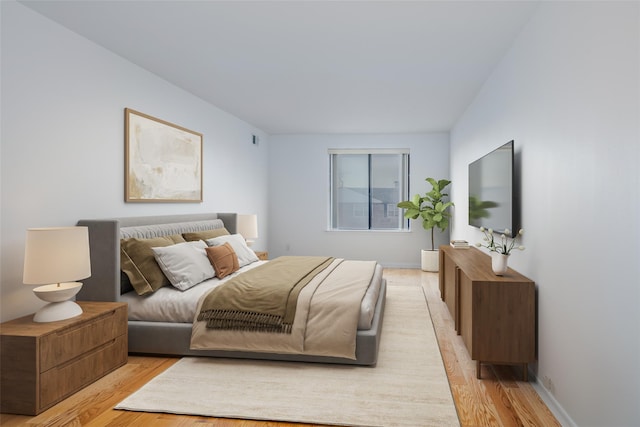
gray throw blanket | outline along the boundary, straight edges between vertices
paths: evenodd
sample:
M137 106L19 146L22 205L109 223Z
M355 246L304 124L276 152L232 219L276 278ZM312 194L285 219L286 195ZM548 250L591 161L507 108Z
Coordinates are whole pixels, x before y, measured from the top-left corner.
M286 256L280 257L237 276L210 291L206 296L198 316L199 321L207 320L207 327L214 329L237 330L283 333L291 333L299 293L316 275L330 265L334 258L329 257L313 257Z

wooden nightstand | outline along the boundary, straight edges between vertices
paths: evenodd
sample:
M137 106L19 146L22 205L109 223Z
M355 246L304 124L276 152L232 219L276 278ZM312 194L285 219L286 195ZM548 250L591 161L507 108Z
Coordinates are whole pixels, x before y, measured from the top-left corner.
M260 260L268 260L268 252L266 251L255 251L255 252L257 256Z
M127 303L105 302L78 302L84 311L81 315L70 319L47 323L35 323L31 315L0 324L0 412L30 415L37 415L79 390L126 363L128 351Z

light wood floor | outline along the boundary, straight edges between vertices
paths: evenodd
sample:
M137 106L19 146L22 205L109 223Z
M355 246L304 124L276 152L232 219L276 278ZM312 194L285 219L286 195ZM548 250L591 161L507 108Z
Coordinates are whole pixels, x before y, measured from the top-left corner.
M386 269L384 274L388 282L396 285L421 283L425 290L434 326L461 424L465 427L504 426L561 426L530 385L519 380L522 374L518 367L482 365L482 380L476 379L475 362L470 359L460 337L456 335L452 325L452 319L439 295L437 274L407 269ZM35 417L0 414L0 425L5 426L149 426L172 427L194 426L229 427L283 427L288 426L311 427L305 424L219 419L199 417L117 411L111 408L178 360L174 358L130 356L127 365L117 370L45 412Z

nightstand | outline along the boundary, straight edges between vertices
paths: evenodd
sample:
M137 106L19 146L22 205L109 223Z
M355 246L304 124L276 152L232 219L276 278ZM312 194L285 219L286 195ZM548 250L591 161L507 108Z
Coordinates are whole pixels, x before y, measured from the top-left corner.
M268 260L268 252L266 251L255 251L255 252L257 256L260 260Z
M30 415L37 415L79 390L126 363L128 351L127 334L127 304L112 302L77 302L84 309L82 314L74 318L48 323L35 323L31 315L0 324L0 412Z

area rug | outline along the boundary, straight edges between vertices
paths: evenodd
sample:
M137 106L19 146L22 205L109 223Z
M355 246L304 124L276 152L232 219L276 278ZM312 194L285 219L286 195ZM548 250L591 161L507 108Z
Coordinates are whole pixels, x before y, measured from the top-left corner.
M400 285L389 285L378 363L375 367L348 366L344 365L185 357L116 406L116 409L244 419L350 426L424 426L460 426L422 288L418 286Z

